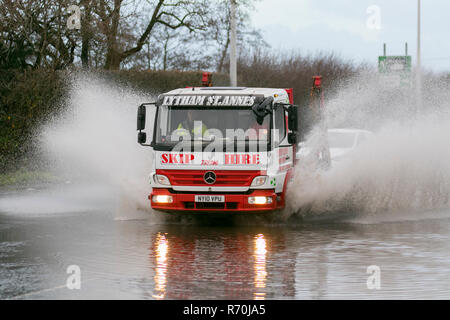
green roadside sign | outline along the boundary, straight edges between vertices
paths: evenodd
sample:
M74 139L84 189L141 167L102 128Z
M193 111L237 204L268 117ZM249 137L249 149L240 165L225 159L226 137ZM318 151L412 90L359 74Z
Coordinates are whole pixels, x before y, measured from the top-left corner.
M411 56L404 55L406 56L378 56L378 69L379 73L385 77L387 82L392 86L396 87L397 86L407 87L411 86Z
M411 72L411 56L379 56L378 61L378 69L380 73L388 73L407 72Z

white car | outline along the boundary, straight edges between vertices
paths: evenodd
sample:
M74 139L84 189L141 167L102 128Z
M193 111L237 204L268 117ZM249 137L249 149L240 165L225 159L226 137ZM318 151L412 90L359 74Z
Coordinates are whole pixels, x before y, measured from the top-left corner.
M330 156L332 161L337 161L348 155L348 153L352 151L374 135L372 132L366 130L356 129L328 129L328 140L330 151Z
M353 150L362 144L368 139L374 136L373 132L366 130L345 128L339 129L328 129L328 141L331 161L334 162L338 161L345 157ZM310 151L308 147L303 144L305 143L299 143L299 150L296 155L297 159L301 158L308 155Z

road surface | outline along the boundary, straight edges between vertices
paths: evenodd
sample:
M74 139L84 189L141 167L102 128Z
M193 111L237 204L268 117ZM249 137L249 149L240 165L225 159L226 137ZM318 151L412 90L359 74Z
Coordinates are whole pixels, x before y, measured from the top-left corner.
M305 221L292 219L288 222L270 223L256 218L240 219L154 219L150 217L137 219L117 219L117 208L110 198L109 191L99 188L62 185L54 188L2 191L0 198L0 299L327 299L338 298L363 299L450 298L450 210L442 210L433 212L397 215L387 214L384 218L341 221L332 218L319 221ZM73 288L79 279L80 289Z

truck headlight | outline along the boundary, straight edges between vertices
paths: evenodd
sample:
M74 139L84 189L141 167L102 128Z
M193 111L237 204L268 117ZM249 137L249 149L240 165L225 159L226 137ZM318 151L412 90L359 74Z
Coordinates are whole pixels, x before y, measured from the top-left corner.
M251 184L251 186L261 186L265 184L267 180L267 176L258 176L254 178Z
M155 183L163 185L170 185L170 181L169 180L165 175L155 174L153 177Z
M173 197L170 195L156 195L152 196L152 201L155 203L172 203L173 201Z
M253 196L248 198L248 203L251 204L271 204L272 202L272 197L268 196Z

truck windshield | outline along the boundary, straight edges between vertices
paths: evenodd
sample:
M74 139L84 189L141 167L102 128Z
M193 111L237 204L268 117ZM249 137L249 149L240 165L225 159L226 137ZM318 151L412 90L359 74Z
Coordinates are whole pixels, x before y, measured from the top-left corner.
M176 106L168 106L162 105L158 109L155 125L155 134L154 143L161 145L172 145L182 141L192 141L233 143L235 141L245 141L251 143L263 143L267 144L270 140L270 126L271 116L266 116L262 124L258 124L255 116L251 108L245 107L240 108L236 107L219 107L210 108L200 107L200 108Z

